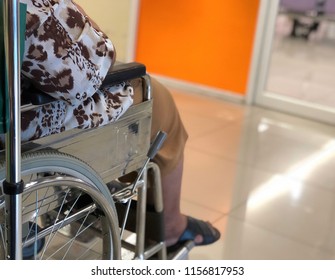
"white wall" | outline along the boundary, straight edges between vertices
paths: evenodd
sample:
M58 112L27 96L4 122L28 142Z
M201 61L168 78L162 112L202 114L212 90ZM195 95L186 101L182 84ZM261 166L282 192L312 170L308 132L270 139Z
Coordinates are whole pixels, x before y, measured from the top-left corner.
M129 0L75 0L74 2L78 3L86 12L112 40L116 48L117 54L117 60L122 61L127 61L131 55L132 49L134 46L134 23L136 13L137 3L139 1Z

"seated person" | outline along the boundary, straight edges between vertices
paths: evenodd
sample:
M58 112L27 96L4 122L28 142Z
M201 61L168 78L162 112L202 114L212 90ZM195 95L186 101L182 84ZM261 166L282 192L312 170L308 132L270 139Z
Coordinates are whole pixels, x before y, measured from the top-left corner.
M99 126L115 120L132 104L133 87L127 82L109 88L99 89L108 70L115 60L115 51L112 43L93 21L87 16L81 8L70 0L20 0L28 5L25 54L22 67L22 75L34 83L36 87L57 99L56 101L37 109L22 114L22 140L29 140L60 132L72 127L86 128ZM219 240L220 232L209 223L182 214L180 210L180 199L183 168L183 159L185 143L188 137L170 92L156 80L152 79L153 112L152 133L153 138L160 129L168 134L167 138L154 160L160 167L162 178L166 244L172 246L193 239L196 245L206 245Z

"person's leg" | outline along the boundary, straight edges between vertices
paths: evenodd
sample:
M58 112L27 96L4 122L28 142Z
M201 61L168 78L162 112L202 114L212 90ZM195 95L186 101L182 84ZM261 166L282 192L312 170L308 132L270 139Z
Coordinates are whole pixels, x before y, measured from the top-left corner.
M194 240L196 244L209 244L217 240L220 236L219 232L208 223L188 217L182 214L180 207L184 156L184 149L188 136L180 117L177 108L171 95L167 88L160 84L156 80L152 79L153 110L152 135L153 138L160 129L167 133L167 138L161 149L158 153L154 160L160 168L161 175L164 209L165 231L166 242L167 246L174 245L179 241Z
M179 237L185 229L187 225L187 221L185 216L181 215L180 205L181 193L181 188L183 168L183 160L181 160L173 171L167 175L166 175L161 178L162 182L162 186L164 209L165 233L166 242L167 246L177 243Z
M187 217L181 214L180 204L181 196L182 179L183 169L183 157L173 171L166 175L161 178L162 183L162 187L164 208L165 232L166 244L168 246L175 244L179 238L185 230L187 225ZM197 235L194 241L197 243L201 243L203 239L201 235Z

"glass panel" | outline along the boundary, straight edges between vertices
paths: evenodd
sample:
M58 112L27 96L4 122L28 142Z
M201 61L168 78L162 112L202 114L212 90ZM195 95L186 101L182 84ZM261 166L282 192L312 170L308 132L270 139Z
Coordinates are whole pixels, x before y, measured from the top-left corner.
M274 38L267 82L266 91L278 94L284 97L292 98L295 102L299 100L314 105L335 109L335 0L281 0L277 18Z

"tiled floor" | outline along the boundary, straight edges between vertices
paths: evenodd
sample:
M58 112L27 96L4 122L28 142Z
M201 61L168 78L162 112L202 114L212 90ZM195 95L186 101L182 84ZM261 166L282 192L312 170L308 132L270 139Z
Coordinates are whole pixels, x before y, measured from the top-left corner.
M190 254L190 259L335 259L335 128L330 126L255 107L248 107L241 105L184 93L174 90L173 94L190 136L186 149L182 196L182 208L185 213L213 222L220 230L222 234L221 239L213 245L194 248Z

